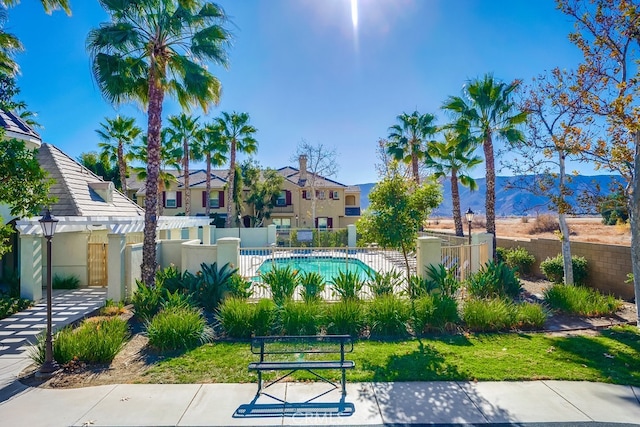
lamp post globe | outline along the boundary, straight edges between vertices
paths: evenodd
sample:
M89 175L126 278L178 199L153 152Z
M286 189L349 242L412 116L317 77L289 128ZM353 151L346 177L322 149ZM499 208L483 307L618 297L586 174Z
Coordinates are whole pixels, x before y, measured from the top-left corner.
M474 212L470 209L472 208L468 208L467 212L465 214L466 219L468 223L468 233L469 245L471 245L472 238L471 235L471 231L472 223L474 216Z
M51 215L50 209L47 209L43 217L39 220L42 230L44 236L47 240L47 323L45 345L45 361L38 371L38 375L42 377L46 377L51 375L59 369L59 368L53 357L52 328L52 250L51 240L55 232L57 224L59 220Z

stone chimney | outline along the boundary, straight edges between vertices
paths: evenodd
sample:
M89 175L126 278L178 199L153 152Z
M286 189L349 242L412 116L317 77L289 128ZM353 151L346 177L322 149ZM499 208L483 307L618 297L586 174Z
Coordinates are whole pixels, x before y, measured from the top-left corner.
M301 181L306 181L307 179L307 155L303 155L305 154L299 156L299 170L300 174L299 179Z

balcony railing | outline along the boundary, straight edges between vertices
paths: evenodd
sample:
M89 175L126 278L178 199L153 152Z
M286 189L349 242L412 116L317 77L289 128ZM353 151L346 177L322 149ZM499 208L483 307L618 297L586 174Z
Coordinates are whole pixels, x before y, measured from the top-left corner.
M360 207L345 207L345 216L359 216L361 215L361 211Z
M270 211L273 213L293 213L294 211L294 207L293 205L290 205L286 206L276 206Z

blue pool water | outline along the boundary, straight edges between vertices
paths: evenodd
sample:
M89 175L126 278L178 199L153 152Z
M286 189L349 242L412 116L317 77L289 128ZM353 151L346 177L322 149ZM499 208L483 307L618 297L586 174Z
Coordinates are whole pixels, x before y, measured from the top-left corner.
M340 272L356 272L361 279L368 279L367 273L374 271L361 261L356 259L349 258L347 263L344 258L328 257L319 257L313 256L309 257L301 256L303 257L280 258L265 260L258 269L258 273L264 273L274 268L282 268L288 266L296 270L301 274L305 272L317 272L328 282Z

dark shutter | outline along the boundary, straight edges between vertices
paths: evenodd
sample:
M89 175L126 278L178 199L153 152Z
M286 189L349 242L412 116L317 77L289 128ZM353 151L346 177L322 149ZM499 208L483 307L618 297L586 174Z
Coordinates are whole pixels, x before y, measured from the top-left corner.
M176 194L176 207L178 208L182 207L182 191L177 191Z
M333 199L333 191L330 190L329 193L329 198L332 199Z
M307 190L303 190L302 193L302 197L303 199L307 199Z
M292 200L291 193L290 191L285 190L285 201L287 206L291 205L292 204Z
M329 217L327 220L327 224L328 228L333 228L333 218Z
M219 208L223 208L224 206L224 191L219 191L218 194Z
M163 191L162 194L162 206L165 207L166 207L166 191Z
M315 218L315 228L318 228L318 218Z
M202 207L205 208L207 207L207 202L208 196L207 198L207 193L206 191L202 191Z

